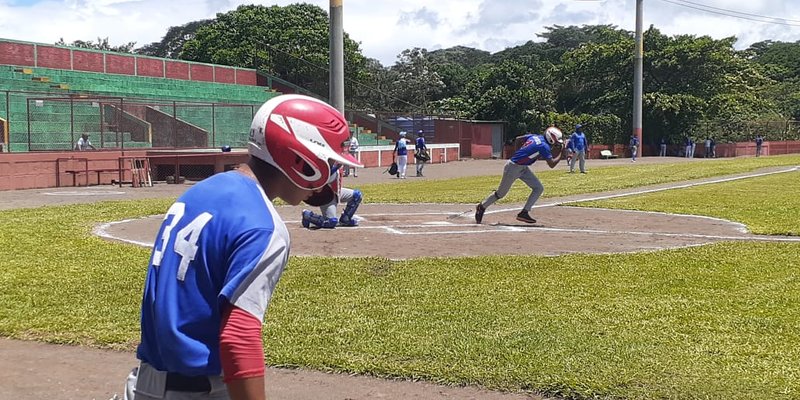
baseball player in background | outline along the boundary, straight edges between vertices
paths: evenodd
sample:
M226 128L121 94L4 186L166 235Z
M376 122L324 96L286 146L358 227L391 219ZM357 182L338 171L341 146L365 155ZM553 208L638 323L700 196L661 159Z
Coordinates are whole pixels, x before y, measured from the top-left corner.
M348 137L348 124L336 109L314 98L298 95L282 95L269 100L261 106L252 121L248 146L250 158L236 170L214 175L192 186L167 211L153 247L146 277L141 310L141 339L136 353L140 363L127 378L124 398L130 400L173 399L211 399L264 400L265 394L262 325L271 298L288 260L291 237L271 202L277 197L292 205L299 204L330 183L334 171L343 165L360 166L351 156L339 154L342 144Z
M521 222L532 223L537 221L528 214L545 189L530 167L537 159L544 159L550 168L554 168L560 161L563 153L563 133L557 128L552 126L547 128L542 135L530 134L518 136L515 140L515 145L518 149L506 164L499 186L494 192L476 206L475 221L480 224L486 209L497 201L506 196L515 180L519 179L529 186L532 190L522 210L517 214L516 219ZM522 141L521 147L516 145ZM557 154L554 158L553 153Z
M302 210L302 225L306 228L321 228L332 229L338 226L354 227L358 225L355 214L362 200L362 194L360 190L347 188L342 186L342 180L337 170L336 176L331 183L305 201L308 205L320 205L321 215L308 210ZM337 209L337 205L341 202L346 204L340 218L336 219Z
M574 173L575 162L579 162L579 168L581 173L586 173L585 164L586 153L588 150L588 143L581 124L577 124L575 127L575 131L572 133L568 142L568 147L574 152L574 156L569 161L569 172Z
M400 136L395 145L394 152L398 166L398 177L401 179L406 179L407 159L408 150L407 149L407 145L406 132L402 131L398 134Z
M421 128L418 132L418 136L416 140L415 147L416 169L416 177L423 177L423 170L429 158L428 149L425 142L424 132Z

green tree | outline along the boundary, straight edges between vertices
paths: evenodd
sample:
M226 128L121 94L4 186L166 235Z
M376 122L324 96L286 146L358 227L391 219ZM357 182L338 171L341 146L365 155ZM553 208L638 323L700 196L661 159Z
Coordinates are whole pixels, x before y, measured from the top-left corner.
M412 104L424 107L430 101L435 100L445 87L441 77L432 67L433 65L428 55L427 50L419 48L405 50L398 56L398 60L391 70L395 79L393 90L394 97L406 104ZM403 104L394 104L402 108Z
M317 6L308 4L294 4L283 7L279 6L243 5L232 11L218 14L212 23L200 27L193 38L186 42L181 53L181 59L258 69L293 83L327 98L328 94L329 38L329 19L326 11ZM366 58L361 54L358 44L345 33L344 37L345 78L353 82L365 77ZM352 91L352 85L346 85L346 89Z
M761 66L763 73L774 80L763 92L763 96L769 99L776 104L779 117L784 120L800 120L800 41L792 43L764 41L753 44L747 51L751 60Z
M531 129L539 129L543 127L535 125L541 120L539 116L554 111L554 105L555 95L553 81L553 67L547 63L542 63L535 69L523 64L510 61L504 61L499 64L482 67L476 75L475 79L468 84L465 96L469 105L470 118L489 120L502 120L508 122L507 139Z
M179 26L170 27L161 41L148 44L136 50L137 53L149 56L174 59L178 58L186 42L194 38L198 29L210 24L213 20L207 19L195 21Z
M58 42L55 43L55 45L76 47L81 48L115 52L126 53L131 53L135 46L135 42L129 42L125 44L115 46L110 44L108 37L104 38L100 38L98 37L96 42L91 40L87 41L77 40L69 44L65 43L64 39L60 38Z

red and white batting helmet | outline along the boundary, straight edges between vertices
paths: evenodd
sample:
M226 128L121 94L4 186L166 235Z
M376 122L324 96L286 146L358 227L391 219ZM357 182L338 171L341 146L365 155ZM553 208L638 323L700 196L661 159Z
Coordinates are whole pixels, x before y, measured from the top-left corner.
M552 126L546 129L543 135L549 144L552 145L556 143L563 144L563 135L560 129Z
M287 176L294 184L303 189L316 190L328 184L334 173L342 164L352 166L363 167L358 161L348 154L342 154L343 142L349 139L350 134L347 122L339 111L324 102L308 96L291 94L278 96L269 100L260 107L251 124L248 148L249 154L274 166Z

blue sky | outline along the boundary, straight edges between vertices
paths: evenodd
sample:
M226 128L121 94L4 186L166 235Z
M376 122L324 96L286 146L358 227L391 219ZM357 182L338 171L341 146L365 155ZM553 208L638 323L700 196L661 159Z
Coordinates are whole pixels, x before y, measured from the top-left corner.
M544 27L558 25L611 24L633 32L635 19L634 0L403 0L343 0L345 30L351 38L360 43L364 54L387 65L393 64L401 50L420 46L431 50L462 45L494 52L532 40L539 40L535 34L545 32ZM298 1L279 0L250 2L223 0L0 0L0 38L49 43L53 43L62 38L67 42L108 37L112 44L135 42L139 46L160 40L170 27L201 19L212 18L219 12L226 12L241 4L287 5ZM684 34L707 35L717 39L735 35L739 40L737 47L744 48L760 40L800 41L800 7L797 0L644 0L644 26L653 25L667 35ZM304 0L328 10L330 0ZM768 19L774 23L757 22L761 16L779 17L783 20ZM708 6L712 12L699 11L697 4ZM740 18L723 15L735 10Z

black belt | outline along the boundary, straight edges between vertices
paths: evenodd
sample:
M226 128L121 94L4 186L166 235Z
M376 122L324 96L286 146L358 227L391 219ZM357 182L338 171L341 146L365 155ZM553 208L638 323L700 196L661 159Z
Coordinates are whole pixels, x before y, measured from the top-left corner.
M187 376L176 373L167 372L166 386L166 390L170 391L185 392L211 392L211 382L207 376Z

